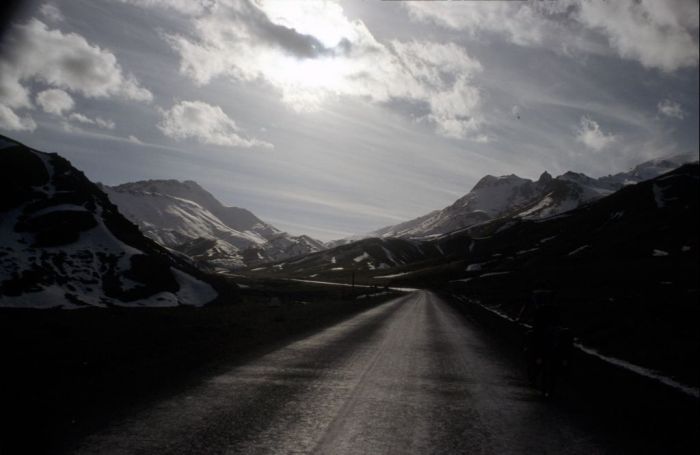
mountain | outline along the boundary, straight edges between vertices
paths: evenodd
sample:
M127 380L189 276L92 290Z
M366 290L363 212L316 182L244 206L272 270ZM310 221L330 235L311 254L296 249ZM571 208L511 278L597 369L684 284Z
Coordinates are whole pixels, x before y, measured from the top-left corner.
M217 291L200 272L141 234L138 228L122 216L104 193L66 160L57 155L36 151L0 135L0 306L23 308L131 306L153 306L202 305L217 298Z
M682 164L698 158L685 155L679 155L668 158L653 160L640 164L630 171L595 179L580 173L568 172L555 178L545 171L536 182L513 175L497 177L487 175L480 180L469 193L442 210L437 210L412 220L380 229L369 234L368 236L414 238L428 238L498 218L516 216L527 218L542 218L559 214L575 208L582 204L610 194L627 185L640 182L657 176L676 168Z
M368 238L290 260L254 268L250 271L260 276L268 274L278 274L318 280L325 279L333 281L340 279L346 279L350 273L361 271L375 275L382 275L383 271L419 261L427 257L432 257L440 254L439 249L434 245L429 245L424 242L397 238Z
M446 209L428 214L412 227L405 223L399 237L372 237L345 243L339 242L335 246L316 254L255 268L251 271L260 276L268 274L306 279L327 280L345 279L351 270L360 278L372 282L389 280L413 285L424 276L428 277L422 285L454 278L469 277L495 263L502 263L501 256L518 259L536 251L539 246L522 243L520 238L522 226L542 227L546 232L539 235L548 246L557 244L561 240L580 246L581 241L568 232L578 232L577 225L585 225L584 221L578 221L569 226L566 221L555 221L573 219L593 207L606 206L608 200L618 200L619 194L636 194L628 203L634 208L642 203L631 200L635 198L643 201L650 214L644 216L653 217L656 209L646 206L655 201L648 193L649 186L659 178L631 184L632 177L641 178L638 169L648 169L650 165L646 164L628 173L606 177L601 180L570 172L555 179L545 173L535 182L512 175L503 177L487 176L478 183L471 192ZM458 271L451 269L453 260L464 261L465 256L472 257L471 262ZM621 205L605 215L614 219L626 210ZM671 161L654 163L655 171L672 165ZM475 256L483 245L488 245L486 258ZM412 238L410 234L417 232L418 228L428 235ZM510 245L518 245L512 251L504 249ZM448 233L440 234L439 229L451 229ZM613 191L614 186L623 184L620 190ZM537 201L536 196L543 193L545 197ZM587 232L580 232L581 238L586 238ZM567 203L571 210L558 212L567 208ZM680 229L674 226L662 229ZM462 273L469 267L471 273ZM628 226L632 233L636 227ZM650 173L641 173L645 178ZM676 211L682 210L674 205Z
M114 187L102 186L109 197L130 220L139 226L144 234L162 245L186 255L201 265L220 270L229 270L271 261L282 260L295 256L312 253L324 249L323 243L307 236L293 236L283 232L259 219L251 212L242 208L224 206L211 194L194 181L160 180L149 180L122 184Z

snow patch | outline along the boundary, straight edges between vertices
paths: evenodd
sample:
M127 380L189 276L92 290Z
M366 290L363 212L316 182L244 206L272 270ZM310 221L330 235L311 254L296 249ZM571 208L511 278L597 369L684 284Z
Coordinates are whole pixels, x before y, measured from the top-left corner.
M353 259L354 262L358 263L362 261L366 260L370 258L369 254L366 252L365 251L362 255L358 256Z
M590 247L588 246L590 245L584 245L572 251L567 254L569 256L573 256Z
M177 269L171 268L176 277L180 285L180 289L176 293L179 301L183 304L197 306L201 306L215 299L219 294L208 284L188 274Z
M540 201L534 206L520 213L516 216L526 217L540 211L549 206L552 205L553 200L551 194L548 194Z

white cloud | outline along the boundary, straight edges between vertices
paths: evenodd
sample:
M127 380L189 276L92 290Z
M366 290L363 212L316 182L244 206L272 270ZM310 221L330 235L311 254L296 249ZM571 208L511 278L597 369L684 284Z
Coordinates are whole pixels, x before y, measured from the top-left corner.
M32 108L29 90L22 85L19 80L16 73L16 69L0 58L0 103L13 108Z
M115 123L110 120L106 120L99 117L94 118L90 118L80 113L72 113L68 116L68 120L80 123L85 124L93 125L105 129L110 129L110 130L115 128Z
M48 3L43 3L39 9L40 14L50 22L61 22L65 19L59 8L52 4Z
M59 89L47 89L37 94L36 98L36 102L45 112L54 114L61 115L65 112L71 111L74 107L75 103L72 97L64 91Z
M420 119L432 123L440 134L458 138L475 136L482 122L479 112L481 96L473 81L474 74L482 70L481 64L458 45L418 41L379 43L362 22L347 20L340 5L332 2L271 2L261 1L255 4L244 2L224 2L211 11L206 10L192 19L193 32L188 35L166 35L167 40L181 57L180 70L200 85L208 84L213 78L226 77L238 81L265 81L281 93L281 100L295 110L302 112L317 110L327 98L344 96L357 97L376 103L403 101L419 104L426 113Z
M616 50L621 57L638 61L645 67L656 68L669 72L685 67L693 67L698 65L698 42L694 36L698 26L698 1L668 1L646 0L645 1L585 2L581 3L578 19L587 26L601 31L607 38L611 47Z
M616 136L604 133L600 128L599 124L587 116L581 117L580 124L576 131L576 139L583 144L597 152L605 148L616 140Z
M412 19L419 21L425 21L453 29L465 30L473 36L488 32L502 34L515 44L524 45L537 45L542 43L545 36L553 34L559 26L545 17L534 5L520 2L427 2L420 1L403 3Z
M137 144L143 144L143 142L137 137L133 135L129 135L127 138L129 142L131 142Z
M2 73L0 80L0 100L13 107L30 107L27 90L21 83L27 80L38 80L55 87L81 94L87 97L101 98L117 96L138 101L149 101L153 98L151 92L141 86L132 75L124 73L115 56L110 52L87 42L85 38L75 33L64 33L58 30L49 29L45 23L33 18L27 24L15 26L6 46L7 52L0 62Z
M37 126L33 119L29 116L20 117L9 107L0 103L0 129L12 131L23 131L21 130L33 131Z
M668 117L680 119L684 118L685 114L679 103L672 101L668 99L665 99L657 104L658 111Z
M698 1L689 0L619 0L613 1L591 0L583 1L564 0L557 2L406 2L405 6L414 20L432 22L447 28L463 30L474 36L488 32L501 35L511 42L523 46L555 46L566 52L576 50L596 53L599 49L595 38L604 38L608 43L609 49L621 57L637 61L647 68L654 68L669 72L685 67L694 67L698 65Z
M271 148L272 144L252 138L247 138L241 130L231 118L227 116L219 106L215 106L199 101L180 101L167 110L161 110L163 118L157 127L167 136L179 140L189 138L195 138L201 143L225 146L244 147L264 147Z

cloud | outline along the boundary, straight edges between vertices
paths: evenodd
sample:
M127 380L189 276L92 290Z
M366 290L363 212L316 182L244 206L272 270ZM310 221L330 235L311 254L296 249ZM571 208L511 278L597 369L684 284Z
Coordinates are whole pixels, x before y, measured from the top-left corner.
M0 62L2 73L0 80L0 101L12 107L29 107L28 92L21 82L29 80L37 80L52 86L94 98L103 98L116 96L137 101L149 101L153 98L151 92L141 86L132 75L124 73L114 54L90 43L82 36L50 29L41 20L33 19L26 24L15 26L5 48L6 53Z
M110 130L115 128L115 123L110 120L106 120L99 117L94 118L90 118L80 113L72 113L68 116L68 120L84 124L94 125L105 129L110 129Z
M199 101L180 101L167 110L160 111L163 117L158 127L165 135L177 140L189 138L196 138L200 143L226 146L230 146L247 148L252 147L263 147L272 148L272 144L252 138L245 137L242 131L231 118L227 116L219 106L212 105Z
M96 126L100 128L113 130L116 124L110 120L106 120L100 117L91 118L81 113L73 112L65 117L63 116L74 109L75 103L72 97L67 93L60 89L47 89L37 94L36 98L36 102L45 112L64 117L65 120L84 124ZM70 130L70 125L66 122L63 127Z
M599 124L587 116L583 116L580 121L580 125L576 131L576 139L583 144L597 152L605 148L616 140L616 136L604 133L600 128Z
M61 22L65 19L59 8L52 4L48 3L43 3L39 9L40 14L50 22Z
M475 36L488 32L504 35L513 43L525 46L542 44L546 36L554 34L560 26L554 22L547 19L534 5L521 2L471 2L467 4L463 2L419 2L404 2L412 19L418 21L431 22L444 27L459 30L464 30Z
M128 141L137 144L143 144L143 142L137 137L133 135L129 135L127 138Z
M120 0L121 2L139 6L149 7L153 8L170 9L186 15L192 15L201 13L212 8L216 4L215 0Z
M663 1L646 0L586 1L566 0L558 2L474 2L467 4L463 2L405 2L411 18L417 21L431 22L446 28L467 31L472 37L490 33L503 36L507 40L517 45L553 47L568 53L573 50L598 53L601 47L596 43L602 39L608 42L608 52L612 51L623 58L637 61L646 67L671 72L684 67L694 67L698 65L698 1L677 0Z
M23 131L21 130L31 131L35 130L37 125L30 116L20 117L9 107L0 103L0 129L12 131Z
M192 32L187 34L164 34L165 38L180 56L180 71L200 86L220 77L246 82L263 81L280 92L282 101L298 112L318 110L326 99L341 97L355 97L374 103L390 104L395 101L416 106L421 115L419 119L434 125L437 133L454 138L475 137L483 122L480 113L481 93L474 83L474 75L482 70L481 64L458 45L414 40L379 43L360 20L349 21L339 4L328 2L255 2L238 1L222 3L191 18Z
M75 103L72 97L64 91L59 89L47 89L37 94L36 98L36 102L45 112L54 114L61 115L65 112L71 111L74 107Z
M668 99L665 99L657 104L658 111L668 117L680 119L684 118L685 114L681 107L679 103L672 101Z
M0 58L0 103L13 108L32 108L29 90L21 84L15 68Z
M693 67L698 65L698 42L695 36L698 26L698 2L681 0L660 2L651 0L641 1L627 1L610 2L596 1L581 3L577 18L586 26L601 31L607 38L611 47L616 50L621 57L639 61L644 67L657 68L667 72L671 72L683 67Z

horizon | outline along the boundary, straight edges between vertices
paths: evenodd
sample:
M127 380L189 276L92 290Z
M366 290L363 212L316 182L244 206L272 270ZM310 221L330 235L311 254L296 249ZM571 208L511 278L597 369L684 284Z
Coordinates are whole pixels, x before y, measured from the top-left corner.
M555 176L571 170L595 177L622 172L650 159L698 154L698 3L679 1L648 4L586 2L541 3L398 3L306 2L289 9L284 2L121 2L27 2L5 34L0 51L0 132L41 151L60 153L93 180L110 185L149 179L194 180L226 205L245 208L281 230L327 241L370 232L443 208L468 192L482 176L513 174L535 180L544 170Z

